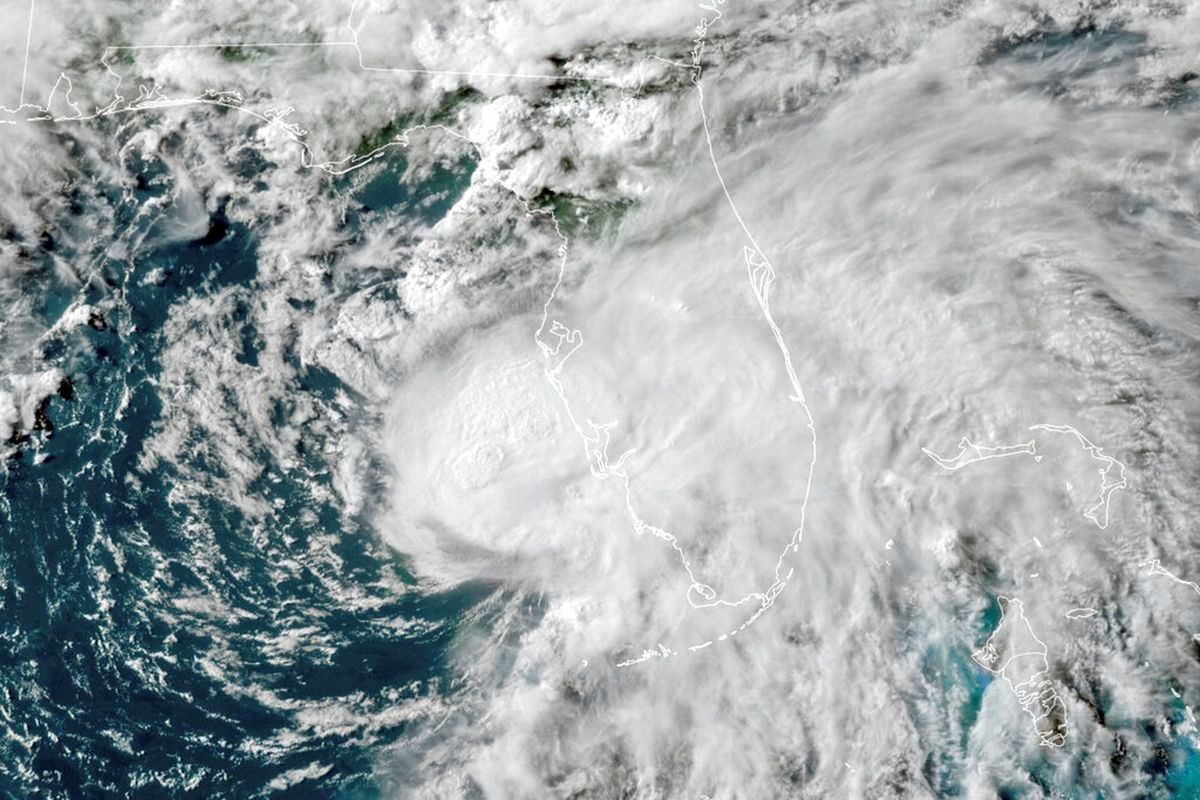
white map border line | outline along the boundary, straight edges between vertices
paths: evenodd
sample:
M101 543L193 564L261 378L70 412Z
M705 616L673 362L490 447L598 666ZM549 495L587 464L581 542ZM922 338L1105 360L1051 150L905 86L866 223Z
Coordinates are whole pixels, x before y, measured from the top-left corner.
M1160 560L1156 558L1145 560L1141 565L1147 569L1146 575L1160 575L1168 578L1178 584L1189 587L1200 596L1200 584L1182 578L1163 567Z
M974 662L987 671L1002 678L1021 706L1034 722L1034 728L1042 747L1057 749L1064 745L1069 732L1065 706L1052 680L1047 677L1050 673L1047 645L1036 634L1024 612L1024 604L1019 598L997 595L997 601L1001 610L1001 618L983 645L970 655ZM1019 624L1023 622L1025 630L1037 645L1036 649L1006 654L1002 665L998 661L1000 652L996 645L996 638L1009 619L1009 613L1015 613ZM1043 667L1016 684L1007 670L1016 659L1033 656L1041 661ZM1062 719L1059 726L1050 732L1043 732L1037 725L1049 717L1056 705Z
M1102 449L1094 444L1073 427L1066 425L1057 425L1045 423L1032 425L1030 430L1044 430L1055 433L1073 435L1092 459L1104 463L1103 467L1097 471L1101 478L1101 485L1097 502L1087 510L1084 515L1102 529L1106 529L1110 519L1109 512L1112 495L1117 491L1127 487L1126 468L1123 463L1103 453ZM1109 473L1115 465L1119 471L1118 479L1110 482ZM1103 517L1097 516L1102 509Z
M1031 425L1028 430L1042 430L1054 433L1073 435L1093 460L1101 462L1105 465L1097 471L1101 479L1098 500L1082 514L1102 529L1106 529L1110 521L1110 507L1113 493L1128 486L1125 464L1107 454L1072 426L1045 423ZM922 452L940 467L948 471L955 471L976 462L1019 455L1031 455L1038 463L1043 459L1036 451L1036 438L1021 444L989 447L976 444L968 437L964 436L959 443L959 452L952 458L945 458L925 447L921 448ZM1119 472L1117 478L1111 481L1109 473L1115 466Z
M21 81L19 104L18 108L25 108L25 96L27 80L29 59L34 25L34 17L36 0L30 0L27 25L27 35Z
M758 608L742 624L712 639L689 646L689 652L695 652L738 633L757 621L773 604L794 573L794 567L782 574L788 551L797 552L802 539L817 457L817 439L814 419L795 371L790 351L769 307L769 290L776 277L775 270L751 231L734 200L723 175L716 155L700 79L702 72L701 59L709 30L723 15L720 8L726 0L713 0L700 6L714 16L703 16L695 31L690 65L657 58L664 63L690 70L710 162L727 204L749 245L742 248L751 289L780 352L792 391L788 399L800 405L810 434L811 452L797 527L777 558L773 583L764 591L752 592L737 600L720 599L711 587L699 581L692 568L690 560L674 534L644 521L633 506L631 479L623 464L636 451L630 449L611 464L608 456L609 432L617 423L599 423L587 418L588 433L575 416L560 377L569 359L583 344L583 333L551 317L550 308L562 285L566 266L565 252L562 257L558 278L543 306L543 318L533 337L549 364L545 370L547 380L558 395L570 422L580 437L593 475L599 479L616 476L623 484L627 512L638 535L648 533L668 543L675 551L690 581L687 599L692 608L737 607L756 601ZM640 656L618 663L618 667L630 666L656 658L667 658L678 654L660 643L656 649L644 650Z
M750 245L742 248L752 291L779 348L793 392L788 398L801 405L811 437L812 449L798 525L776 561L774 582L764 592L753 592L736 601L716 599L713 590L696 580L686 555L673 534L642 522L633 509L630 482L622 464L634 451L627 451L611 466L607 456L608 432L613 424L599 425L588 419L593 434L586 434L567 405L567 412L584 445L594 475L600 479L616 474L624 483L627 506L639 534L648 531L671 544L692 581L687 598L693 607L738 606L757 601L759 607L742 624L717 638L689 646L688 651L697 652L752 625L769 609L794 573L794 568L781 575L788 551L796 552L802 539L816 460L816 433L814 421L795 372L790 352L769 308L769 290L776 273L733 200L715 153L700 79L702 68L700 61L710 27L724 16L720 9L726 0L714 0L699 5L714 16L702 18L695 31L690 64L652 57L663 62L690 70L713 170L728 205ZM106 45L100 62L115 79L112 102L86 115L70 100L71 80L62 72L43 106L24 102L24 89L17 109L0 105L0 111L36 110L41 114L20 121L29 122L82 122L119 114L200 105L216 106L244 113L280 130L301 147L301 166L339 176L366 165L394 146L408 147L410 134L419 130L439 130L468 144L482 157L477 145L464 135L442 124L412 125L392 140L364 155L319 162L305 139L308 131L285 120L293 108L268 108L263 113L245 106L241 92L210 89L195 97L170 98L157 86L139 85L139 96L129 103L119 90L125 78L113 70L109 55L119 51L276 47L355 47L360 70L373 72L588 82L628 88L602 80L575 76L428 70L370 67L365 62L353 21L359 0L353 1L346 23L354 38L348 42L268 42ZM552 209L534 209L528 201L520 200L527 215L549 217L559 238L559 272L554 286L543 306L543 320L534 337L545 358L556 358L565 342L573 347L545 374L566 405L562 384L556 378L569 357L582 343L582 335L549 318L549 308L564 280L570 242ZM62 82L66 82L65 101L76 114L53 116L49 108ZM679 654L662 645L618 666L627 666L655 657L667 657ZM25 66L27 71L36 0L31 0ZM547 327L559 341L552 347L541 340ZM19 120L3 120L14 125ZM699 603L693 593L704 599Z
M111 54L122 51L278 48L324 48L353 47L360 71L390 74L461 77L504 78L553 82L575 82L606 85L615 88L627 88L620 84L602 79L559 74L513 73L486 71L466 71L411 68L378 67L366 65L357 30L353 22L360 0L353 0L345 23L353 38L347 41L295 42L266 41L260 42L159 43L104 46L100 60L106 70L116 78L113 102L91 115L83 115L75 106L77 117L53 117L52 121L65 121L75 119L91 119L117 112L117 107L124 98L117 93L124 78L113 70L109 58ZM0 104L0 112L16 113L27 108L49 114L50 103L60 82L65 79L70 83L65 73L61 73L53 88L45 105L25 102L26 86L37 0L30 0L27 27L27 36L19 101L15 108ZM14 120L2 120L8 124L14 124ZM42 121L35 118L26 121Z

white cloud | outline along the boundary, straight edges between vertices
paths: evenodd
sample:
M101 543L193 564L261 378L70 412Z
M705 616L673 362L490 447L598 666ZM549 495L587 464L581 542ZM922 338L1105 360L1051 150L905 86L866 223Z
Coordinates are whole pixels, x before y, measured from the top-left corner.
M1184 682L1181 633L1196 616L1128 572L1144 551L1186 557L1195 459L1191 423L1194 173L1191 118L1154 107L1189 60L1194 23L1134 22L1151 41L1118 64L1094 48L1038 55L1037 26L1077 22L1074 3L1017 12L1001 5L736 7L732 0L705 79L716 151L735 201L779 273L771 300L821 433L806 541L782 565L797 572L772 610L736 636L691 655L686 648L739 626L754 608L692 610L678 553L633 525L619 478L596 479L572 422L612 423L609 456L627 451L632 505L646 521L673 532L694 570L725 599L765 590L799 517L811 445L771 338L747 289L742 236L711 170L693 93L661 66L655 92L633 93L627 80L647 54L682 58L701 10L685 2L636 7L570 3L364 3L355 19L368 65L548 74L561 55L574 75L612 76L621 86L549 90L536 82L362 74L347 48L255 53L250 61L191 51L141 52L113 68L174 95L238 88L255 114L290 105L317 159L341 159L387 125L425 116L467 83L483 93L451 111L452 123L479 151L473 182L441 222L347 232L342 218L352 200L302 166L294 138L250 115L198 108L70 127L4 126L6 221L14 230L0 273L4 383L0 384L0 436L28 419L48 388L35 346L45 327L20 289L28 273L71 276L64 259L33 260L28 247L63 210L61 178L89 156L107 181L131 181L103 162L116 124L124 156L161 159L169 212L146 243L97 222L109 254L196 237L220 202L259 239L255 284L179 297L166 324L163 415L142 454L144 466L194 447L222 465L226 479L199 483L258 518L266 508L251 488L269 458L294 466L298 442L321 442L346 510L375 512L381 532L432 588L483 578L504 587L465 623L454 653L456 718L414 731L409 750L379 768L431 796L463 794L472 782L495 797L570 793L738 796L920 796L931 791L924 757L939 752L975 793L1028 773L1028 720L1010 697L989 687L965 747L962 714L973 673L956 673L951 653L980 645L979 622L996 586L1018 589L1050 650L1078 742L1110 743L1086 707L1089 681L1120 680L1119 710L1130 718L1152 714L1157 688L1109 633L1086 633L1060 613L1085 595L1143 607L1132 637ZM105 43L346 37L344 4L277 5L248 16L236 5L87 14L94 37L38 50L32 74L42 90L68 65L91 108L113 87L94 59ZM1138 457L1147 478L1114 508L1121 539L1098 537L1058 485L1060 461L990 465L948 479L918 451L970 433L1002 442L1042 419L1069 419L1113 451ZM574 241L553 315L582 330L585 343L562 374L566 406L545 379L534 334L557 269L558 237L521 204L549 189L567 202L636 201L615 237ZM319 401L297 388L305 370L321 366L358 394L367 420L351 435L349 393ZM466 153L456 137L431 131L404 158ZM239 314L263 337L256 367L240 359ZM305 718L313 731L365 723L337 707ZM231 159L261 154L260 190L241 181ZM382 452L393 470L379 510L371 458ZM1100 764L1092 777L1115 797L1129 788ZM1101 24L1141 13L1133 6L1094 13ZM4 40L6 65L21 48Z

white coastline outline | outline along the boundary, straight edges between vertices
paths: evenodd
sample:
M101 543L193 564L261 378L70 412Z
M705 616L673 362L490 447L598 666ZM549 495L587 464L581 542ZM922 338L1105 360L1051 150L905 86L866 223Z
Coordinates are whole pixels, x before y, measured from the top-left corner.
M634 506L631 479L623 464L636 450L627 450L611 463L608 451L610 431L617 423L598 423L588 418L582 425L575 415L560 377L571 356L584 345L583 333L551 316L550 306L556 298L565 278L566 260L564 253L557 281L543 305L543 317L533 337L548 363L544 375L559 397L569 421L580 438L594 477L602 480L615 476L623 486L626 509L637 535L648 533L671 546L690 581L686 599L692 608L737 607L756 602L758 607L739 625L711 639L686 647L692 653L735 635L756 622L769 609L794 573L794 567L782 574L788 551L797 552L802 539L817 457L816 425L795 371L791 354L769 306L769 290L777 275L733 199L717 159L700 79L702 72L701 60L709 28L724 16L720 9L726 0L714 0L699 6L713 16L704 16L696 28L690 65L658 58L664 63L690 70L710 162L726 202L747 242L742 251L750 288L780 353L792 391L787 399L800 405L810 435L811 449L798 523L776 561L772 585L762 591L753 591L736 600L720 599L712 588L699 580L685 551L675 534L644 521ZM617 663L616 667L627 667L657 658L669 658L679 654L660 644L656 649L643 650L640 656Z
M1178 584L1189 587L1200 596L1200 584L1182 578L1163 567L1159 559L1149 559L1140 565L1147 569L1146 574L1151 575L1160 575L1168 578Z
M999 595L997 601L1001 610L1001 618L983 646L972 653L972 660L981 667L991 673L1001 676L1024 710L1034 721L1034 726L1041 746L1056 749L1064 746L1069 730L1066 720L1066 708L1052 681L1045 677L1049 672L1048 647L1034 632L1023 610L1023 603L1020 599ZM1015 653L1007 656L1002 664L995 663L999 656L994 639L1007 620L1009 612L1014 606L1018 622L1013 624L1024 623L1026 632L1038 644L1038 649ZM1013 661L1028 656L1039 658L1043 666L1023 681L1016 684L1006 671ZM1061 707L1063 715L1061 724L1062 732L1043 733L1037 729L1038 722L1048 717L1054 702ZM1036 710L1040 703L1043 713L1038 714Z
M1042 430L1058 434L1073 435L1092 459L1105 464L1097 471L1101 479L1098 499L1082 515L1102 529L1106 529L1110 521L1111 498L1115 492L1127 487L1126 466L1118 460L1106 454L1073 426L1045 423L1030 425L1029 430ZM964 436L960 441L958 454L951 458L941 456L926 447L921 447L922 452L944 470L955 471L971 464L983 461L1020 455L1032 455L1035 461L1040 463L1043 457L1036 452L1036 438L1021 444L989 447L976 444L968 437ZM1119 471L1118 477L1111 481L1109 474L1115 466Z
M121 111L120 104L125 98L118 93L123 78L113 70L109 59L112 54L124 51L234 49L327 48L349 47L354 49L360 71L389 74L423 76L443 76L465 78L501 78L555 82L575 82L606 85L615 88L626 88L622 85L596 77L592 78L577 75L446 70L370 66L366 63L354 19L360 0L352 0L345 24L351 35L351 39L311 42L280 41L128 44L124 45L108 45L103 48L100 60L106 71L116 79L113 102L93 114L83 115L73 103L77 116L57 116L46 120L40 117L30 118L24 121L63 121L92 119ZM27 25L27 34L19 100L16 108L0 104L0 112L15 114L26 108L48 114L55 91L63 79L69 80L65 73L60 74L44 105L26 102L26 87L37 0L30 0ZM203 101L198 97L175 102L182 105ZM8 125L19 120L0 120ZM143 97L149 90L139 87Z
M0 111L14 114L28 108L36 113L22 120L0 120L10 125L20 122L85 122L119 114L202 105L215 106L243 113L283 132L301 148L300 166L336 176L361 168L396 146L408 148L410 134L423 130L439 130L467 144L482 158L480 148L466 136L442 124L418 124L405 129L392 140L362 155L351 155L338 160L318 161L306 139L308 131L285 120L294 110L290 107L270 107L261 112L245 106L241 91L209 89L194 97L174 98L164 95L159 87L139 84L137 98L129 102L120 91L125 78L114 70L109 56L122 51L234 48L291 48L352 47L357 51L359 69L372 72L600 83L625 90L623 85L578 76L449 71L372 67L366 65L353 20L359 0L353 0L345 22L353 37L350 41L314 42L252 42L107 45L99 61L113 78L113 99L107 104L86 115L70 98L72 83L66 73L60 73L44 105L25 102L25 90L16 109L0 105ZM690 70L710 161L728 206L747 241L742 253L751 289L780 352L793 393L788 398L802 407L812 447L798 524L776 561L774 582L764 591L752 592L735 601L718 599L711 588L697 580L685 552L673 534L643 522L633 509L630 482L622 464L633 451L622 454L613 465L608 462L607 444L612 423L600 425L588 420L592 433L587 434L566 405L571 422L581 439L594 476L603 479L616 474L624 483L627 507L638 535L648 531L674 548L691 580L687 598L692 608L737 607L757 601L757 609L737 627L710 640L687 646L688 652L696 652L736 634L755 623L770 607L794 574L794 567L781 575L788 552L797 552L802 539L817 456L815 423L794 369L791 355L769 307L769 290L777 275L733 199L717 160L700 80L702 56L710 27L722 18L722 0L700 3L700 8L713 16L703 16L695 29L690 64L651 56L655 60ZM557 363L544 372L566 406L565 393L556 377L571 354L582 344L582 334L550 318L549 308L563 283L570 243L552 209L536 209L518 196L527 216L549 218L560 240L558 277L543 306L543 318L533 338L546 359L558 358L563 344L574 345ZM643 651L642 657L620 662L616 666L630 666L650 659L675 656L679 653L661 644L656 649ZM53 115L49 108L63 83L65 101L75 114ZM37 0L31 0L25 62L27 72ZM552 345L541 340L547 332L559 340ZM510 192L516 193L501 181L496 181Z
M1101 479L1098 499L1094 505L1084 512L1084 516L1092 521L1101 529L1106 529L1110 520L1110 506L1112 495L1117 491L1127 487L1126 468L1123 463L1103 453L1102 448L1095 445L1072 426L1041 423L1031 426L1030 430L1045 430L1050 432L1074 436L1093 460L1102 462L1104 466L1097 471ZM1115 465L1120 471L1117 479L1110 482L1109 473ZM1103 516L1098 515L1102 512Z
M939 466L948 471L956 471L968 465L982 461L1025 454L1037 457L1035 440L1015 445L1002 445L990 447L976 444L969 437L965 436L958 443L959 451L954 457L948 458L941 456L925 447L921 447L922 452Z

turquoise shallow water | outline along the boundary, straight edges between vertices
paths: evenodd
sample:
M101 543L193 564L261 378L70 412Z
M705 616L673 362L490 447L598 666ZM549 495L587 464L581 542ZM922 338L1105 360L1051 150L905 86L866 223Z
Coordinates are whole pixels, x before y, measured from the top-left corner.
M45 345L47 359L71 378L44 409L45 425L22 443L0 480L0 783L0 796L404 797L408 778L440 769L421 762L420 736L449 716L464 724L443 727L442 739L479 729L486 708L470 710L453 647L468 627L489 627L488 604L499 588L481 581L438 594L420 590L404 558L382 544L371 513L386 480L377 473L364 513L348 513L339 500L328 430L308 425L284 463L262 428L285 428L309 401L322 417L371 413L332 370L305 362L293 340L280 355L290 374L270 395L266 425L239 406L245 385L211 393L197 408L229 419L218 435L181 419L177 399L202 388L173 382L164 366L180 336L214 341L188 354L197 359L228 357L251 382L272 362L255 304L262 298L259 229L215 211L208 232L191 242L147 246L116 262L103 249L67 255L94 278L85 290L51 283L29 287L47 326L79 298L104 311L103 321ZM967 797L971 750L985 706L1012 713L1015 701L1007 687L969 658L1001 620L994 594L1010 591L1005 572L989 564L965 594L983 603L978 614L913 615L894 655L908 670L897 682L903 705L881 710L914 727L916 745L898 770L928 797ZM473 175L470 159L435 167L414 184L401 180L411 162L398 147L358 172L322 183L330 203L339 202L345 243L361 244L383 229L406 244L447 213ZM1193 739L1178 734L1184 712L1180 703L1165 710L1175 729L1157 728L1152 719L1104 720L1105 733L1153 742L1111 768L1137 798L1200 798L1200 759ZM1064 32L1012 44L995 55L1010 66L1041 65L1028 90L1055 96L1100 68L1149 56L1144 34ZM1032 752L1016 739L1011 743L1022 782L997 786L998 798L1097 798L1085 768L1109 757L1079 750ZM114 186L102 193L115 209L115 238L155 232L162 219L138 216L169 186L170 170L151 163L130 166L137 179L128 202ZM331 297L365 291L396 304L404 263L368 265L347 276L336 271L337 253L319 253ZM604 691L559 704L571 720L520 743L532 760L565 750L567 767L587 769L556 737L583 717L607 725ZM1059 660L1055 679L1106 715L1113 707L1111 689L1070 684L1075 675ZM516 646L488 661L488 679L503 685L517 658ZM239 469L216 445L227 445L262 470L244 486L237 485ZM188 302L220 298L229 304L192 312L187 325L167 329ZM431 719L393 713L423 699L439 710ZM181 424L182 435L165 447L159 433L168 422ZM804 755L804 775L817 774L816 750ZM1171 103L1195 101L1184 80ZM313 300L287 298L295 311L312 310ZM547 204L561 214L572 202L551 196ZM247 182L263 166L245 164ZM353 411L336 410L348 395Z

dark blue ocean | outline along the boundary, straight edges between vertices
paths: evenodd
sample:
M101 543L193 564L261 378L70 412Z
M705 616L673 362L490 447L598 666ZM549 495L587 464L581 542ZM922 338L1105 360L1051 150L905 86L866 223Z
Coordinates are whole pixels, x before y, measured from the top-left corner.
M47 326L79 299L97 308L90 324L50 341L43 356L69 376L40 412L38 430L22 432L0 478L0 709L9 735L0 741L0 797L273 796L371 798L387 791L376 770L380 754L406 737L407 722L388 722L387 711L415 698L454 694L446 653L466 612L494 588L472 585L443 595L420 592L400 556L383 545L365 513L350 516L339 505L317 435L301 437L293 463L281 466L246 424L241 443L263 469L247 493L270 509L252 522L235 502L194 482L198 473L219 482L227 466L183 442L173 457L145 460L142 453L164 414L164 327L176 302L230 291L248 308L258 288L255 231L215 213L203 238L142 249L116 261L100 248L69 253L92 275L82 289L45 280L27 286ZM324 181L331 199L345 199L347 236L381 214L420 215L430 222L445 211L470 178L470 163L438 171L422 186L403 185L404 158L394 153L362 175ZM113 236L136 241L157 223L144 204L164 191L152 180L162 167L143 163L132 198L104 190L118 221ZM307 369L290 353L295 373L287 393L327 403L341 386L337 378L321 368ZM246 313L237 360L254 367L262 341ZM63 251L50 233L44 249ZM276 413L287 417L286 395Z
M406 796L405 765L418 762L421 736L469 707L456 701L467 689L454 661L455 644L468 629L486 628L502 586L480 581L439 592L423 589L403 555L385 544L378 513L388 503L386 467L378 463L362 509L350 510L340 498L328 427L303 426L285 461L253 415L243 414L244 385L202 398L227 423L215 448L210 428L181 424L177 398L203 387L172 384L163 376L177 335L206 337L207 324L232 334L196 351L232 360L246 376L262 369L267 333L257 327L262 293L257 226L216 210L204 235L183 242L155 235L169 213L170 171L162 162L123 163L129 187L98 185L84 200L65 202L61 228L23 245L29 258L73 262L79 280L65 280L52 268L32 273L25 290L47 329L79 302L97 309L88 323L40 342L39 360L62 370L67 379L42 406L35 429L20 432L0 477L0 739L0 797L275 797L366 798ZM971 660L969 642L931 640L929 621L915 612L901 639L920 672L919 690L901 694L905 712L920 728L920 783L936 797L963 797L969 737L994 677ZM344 242L352 246L379 226L403 223L419 232L446 214L472 178L470 159L407 178L409 163L398 147L353 174L317 180L322 196L341 210ZM282 347L287 374L268 396L270 427L283 428L309 406L369 433L378 423L370 404L329 370L305 363L293 338ZM1169 727L1118 719L1111 727L1134 726L1157 746L1143 761L1112 765L1155 797L1200 798L1200 755L1188 738L1163 734L1185 722L1183 701L1168 711ZM1082 779L1089 753L1067 768L1045 756L1029 775L1039 794L1014 789L1001 798L1045 797L1099 800ZM1081 36L1065 35L1018 47L1013 58L1045 63L1064 73L1078 68ZM331 254L328 293L335 299L374 288L387 297L405 279L402 267L339 278ZM101 242L69 236L75 218L97 214L114 221ZM1085 47L1117 56L1142 44L1136 35L1113 34L1089 38ZM230 314L178 323L183 305L219 297ZM235 168L247 185L268 193L264 164L245 154ZM253 481L230 491L244 470L217 457L231 449L258 467ZM974 629L978 643L1000 622L994 605ZM1112 699L1098 689L1091 701L1098 720L1110 711ZM300 320L311 309L309 298L286 298ZM403 712L421 702L439 709L433 716ZM109 240L139 244L118 256ZM991 575L977 586L979 596L991 594ZM173 425L183 433L174 439L160 435Z

